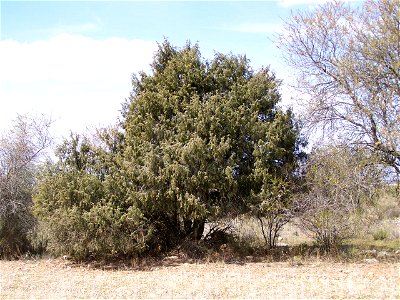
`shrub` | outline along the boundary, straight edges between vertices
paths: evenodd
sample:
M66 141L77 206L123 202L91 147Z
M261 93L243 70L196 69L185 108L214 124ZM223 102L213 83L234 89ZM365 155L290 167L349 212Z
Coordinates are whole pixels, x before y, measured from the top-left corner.
M29 240L28 235L34 226L34 219L30 211L17 211L19 212L0 219L0 257L9 259L18 257L22 254L27 252L31 250L31 245Z
M115 172L111 177L104 161L100 162L100 158L105 158L99 153L95 153L98 149L86 139L81 142L79 136L74 136L71 140L64 143L58 151L60 159L58 163L45 165L40 173L34 195L34 212L41 225L40 233L46 236L48 240L48 250L55 255L68 255L76 259L109 259L121 256L129 257L145 251L151 237L154 226L146 222L138 208L125 202L126 198L118 198L118 196L124 195L122 183L115 181L119 174Z
M374 160L364 150L354 150L344 146L329 146L324 148L319 148L312 153L308 162L305 178L307 191L298 197L297 206L300 212L299 226L327 251L339 246L343 240L352 236L356 233L357 215L365 203L372 203L374 198L378 195L377 191L381 181L381 172Z
M261 192L257 195L252 196L258 198L256 201L257 204L252 207L252 214L257 218L266 244L268 248L275 248L279 234L283 228L294 216L294 210L292 192L288 182L281 179L275 178L264 182Z
M388 238L389 234L387 230L382 228L380 228L380 229L373 233L373 236L374 240L384 240Z

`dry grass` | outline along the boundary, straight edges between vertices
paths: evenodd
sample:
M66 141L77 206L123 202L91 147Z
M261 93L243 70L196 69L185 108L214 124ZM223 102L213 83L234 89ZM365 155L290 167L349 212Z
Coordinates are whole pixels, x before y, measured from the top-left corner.
M255 253L254 259L248 257L247 263L235 264L225 263L236 258L230 259L230 247L208 257L209 263L192 263L188 258L175 256L167 258L160 262L149 262L146 268L138 269L125 267L121 265L117 268L100 267L96 268L87 264L75 265L68 260L56 259L47 259L11 261L0 261L0 299L235 299L308 299L312 298L367 299L400 299L400 250L399 246L400 210L399 204L395 197L387 197L371 214L375 222L365 222L365 230L349 243L356 246L350 259L351 263L339 262L339 257L318 259L318 255L305 254L297 248L305 243L312 244L311 240L306 236L292 223L287 224L281 234L281 244L292 250L289 256L280 257L281 262L269 262L263 260L273 260L273 256ZM263 247L264 243L259 225L254 219L245 218L236 220L231 224L240 240L248 241L251 246ZM380 229L388 236L383 239L374 239L373 233Z
M74 299L78 298L93 299L149 299L189 299L238 298L242 299L279 298L372 298L387 299L400 298L400 284L399 263L338 263L315 260L296 262L285 262L233 264L218 263L196 264L168 262L167 266L155 266L145 271L126 269L113 270L95 269L86 265L74 266L70 262L59 259L43 259L39 260L0 261L1 282L0 299Z

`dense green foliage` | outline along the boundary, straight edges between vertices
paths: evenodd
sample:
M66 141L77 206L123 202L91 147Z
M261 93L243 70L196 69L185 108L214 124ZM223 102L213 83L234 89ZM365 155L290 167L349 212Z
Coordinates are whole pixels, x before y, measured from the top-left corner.
M102 131L96 143L74 137L61 146L58 153L59 162L44 169L35 193L35 212L48 233L50 247L56 252L68 253L76 257L101 257L134 255L143 251L163 251L188 238L196 240L201 238L206 222L248 211L262 200L267 186L272 184L274 179L289 181L295 167L298 141L298 131L291 113L279 109L278 82L268 69L253 72L246 57L218 54L210 62L202 59L197 45L188 44L181 49L175 48L166 40L155 53L151 74L141 73L133 78L133 92L123 112L124 119L120 129Z
M59 161L56 165L49 164L42 169L35 192L34 211L40 222L42 230L48 240L48 249L56 254L68 254L76 258L94 258L99 257L108 258L117 255L129 255L143 251L146 245L147 236L152 226L145 226L142 215L133 202L129 203L126 193L121 186L124 182L119 182L117 167L112 153L86 139L80 140L80 136L72 136L70 141L66 141L59 148L58 153Z
M277 90L278 82L266 68L254 73L245 57L217 54L212 62L202 62L197 46L187 45L179 52L166 41L161 47L152 66L154 72L153 76L142 75L134 80L134 89L126 123L125 158L129 158L129 165L127 170L131 180L136 183L130 193L136 195L141 203L151 204L151 210L146 211L148 219L161 220L162 226L168 225L165 234L184 237L191 234L200 239L205 221L214 218L247 210L252 192L259 194L263 184L273 176L282 176L285 169L293 167L297 133L292 122L292 114L281 112L277 106L280 97Z

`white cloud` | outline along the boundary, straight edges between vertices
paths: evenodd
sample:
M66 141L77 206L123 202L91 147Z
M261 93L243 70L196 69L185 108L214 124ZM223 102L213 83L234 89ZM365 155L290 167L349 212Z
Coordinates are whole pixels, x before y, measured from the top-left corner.
M128 97L131 90L131 74L143 70L148 70L157 46L154 41L132 40L113 38L102 40L97 40L80 35L66 34L60 34L48 40L40 40L28 43L23 43L11 40L0 40L0 97L1 101L0 118L0 130L8 125L11 120L15 118L17 113L24 114L28 113L48 115L55 119L54 130L56 136L66 136L71 131L82 131L87 127L106 125L113 123L119 115L119 110L124 99Z

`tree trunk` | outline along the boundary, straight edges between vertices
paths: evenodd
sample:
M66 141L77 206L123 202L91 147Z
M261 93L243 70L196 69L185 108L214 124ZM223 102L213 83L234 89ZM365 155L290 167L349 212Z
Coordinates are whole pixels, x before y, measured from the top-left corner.
M185 220L184 223L184 231L185 237L189 237L194 240L200 240L204 232L205 224L205 220L200 220L197 219L193 220Z
M205 220L194 220L193 225L193 238L196 240L200 240L204 232L205 224Z

